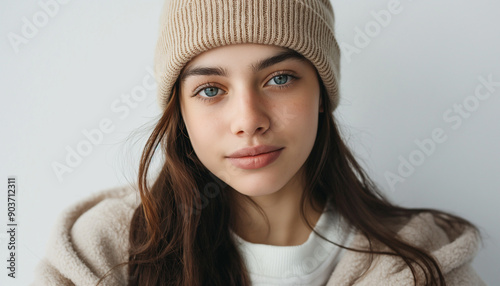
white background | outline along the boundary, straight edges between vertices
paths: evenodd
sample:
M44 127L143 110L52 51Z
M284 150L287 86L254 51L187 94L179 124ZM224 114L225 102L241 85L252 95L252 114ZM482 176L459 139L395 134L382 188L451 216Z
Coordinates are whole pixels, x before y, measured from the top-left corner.
M4 225L0 234L0 285L26 285L33 280L33 268L45 254L48 237L57 216L64 208L96 191L135 180L138 152L149 128L159 114L154 91L149 91L143 99L135 101L128 114L114 111L113 106L125 106L121 98L141 86L152 65L161 1L121 1L73 0L59 6L24 42L16 47L10 43L9 35L23 36L24 18L32 24L34 15L41 21L45 12L37 1L1 1L0 6L0 86L1 90L0 119L0 185L0 222ZM373 178L394 202L407 206L437 208L463 216L479 226L484 234L484 246L472 264L488 285L500 285L498 270L500 251L500 237L498 204L500 200L500 87L496 87L489 99L480 101L458 127L445 120L442 115L457 104L472 103L479 77L492 75L493 81L500 82L500 21L496 14L500 9L500 2L491 0L399 1L398 11L377 31L374 13L384 10L395 0L360 1L334 0L338 40L344 47L350 45L358 50L352 54L344 53L342 60L342 100L336 112L348 141ZM7 241L6 228L6 185L8 175L17 175L18 268L16 281L6 278ZM108 118L114 129L67 173L62 174L60 181L53 169L54 162L66 164L67 148L74 149L86 139L82 132L99 128L99 121ZM385 176L388 171L397 174L401 158L408 159L420 149L414 141L430 138L433 131L439 127L447 139L435 147L404 180L390 187ZM371 35L363 45L354 41L366 27Z

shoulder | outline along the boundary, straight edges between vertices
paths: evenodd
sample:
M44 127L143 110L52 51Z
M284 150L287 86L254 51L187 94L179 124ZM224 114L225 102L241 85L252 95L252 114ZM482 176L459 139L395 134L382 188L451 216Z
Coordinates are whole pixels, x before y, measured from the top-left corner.
M408 243L425 250L431 254L439 263L448 285L485 285L470 265L479 248L480 240L479 235L476 230L470 227L455 226L449 225L441 217L425 212L414 216L403 225L398 227L397 236ZM358 280L355 285L400 285L413 284L413 275L402 259L393 256L383 255L377 255L374 259L369 271ZM331 281L335 281L334 285L350 285L360 275L368 258L368 254L348 251L339 263L337 268L333 273ZM359 249L367 247L368 243L365 237L359 233L354 236L350 247ZM403 269L395 274L394 269Z
M128 186L114 188L95 193L81 201L67 208L61 215L61 221L65 222L65 231L70 231L70 236L75 239L87 236L96 237L109 236L118 238L117 233L109 230L119 231L118 233L122 233L128 232L128 227L133 213L140 203L140 197L133 187Z
M66 208L59 216L52 231L46 249L46 256L39 263L35 272L37 285L91 285L95 285L100 278L115 265L128 261L129 235L129 228L131 219L135 210L140 205L140 199L135 188L128 186L109 189L95 193ZM114 285L120 285L119 280L126 278L126 266L119 268L119 274L113 274L110 279L114 281Z
M434 215L430 213L425 212L415 216L411 219L398 232L398 236L415 246L423 248L437 256L438 260L447 257L459 256L464 259L469 260L473 257L478 249L480 241L479 235L476 230L470 227L453 225L446 222L442 217ZM454 254L442 252L451 248L455 249ZM449 264L444 261L440 264Z

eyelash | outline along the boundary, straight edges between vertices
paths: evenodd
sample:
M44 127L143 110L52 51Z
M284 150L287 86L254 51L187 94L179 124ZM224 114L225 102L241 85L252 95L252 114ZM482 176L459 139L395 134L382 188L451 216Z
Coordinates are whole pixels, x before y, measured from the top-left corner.
M220 89L215 83L210 82L206 82L204 83L198 87L192 96L204 102L210 102L216 99L218 96L211 97L207 97L199 96L200 92L207 88L214 87ZM281 75L285 75L290 77L289 82L285 84L281 85L274 85L272 86L276 87L281 90L284 89L289 88L299 77L293 75L289 73L284 71L274 73L271 78L268 82L273 79L273 78Z

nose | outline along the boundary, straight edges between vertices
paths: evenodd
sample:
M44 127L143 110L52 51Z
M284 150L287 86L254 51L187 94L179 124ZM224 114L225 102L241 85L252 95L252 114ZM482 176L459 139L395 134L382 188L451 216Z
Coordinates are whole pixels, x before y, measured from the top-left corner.
M241 136L245 135L248 136L253 136L265 133L270 128L270 118L266 102L262 95L254 89L250 88L242 89L234 95L231 107L233 116L231 123L231 132L236 135Z

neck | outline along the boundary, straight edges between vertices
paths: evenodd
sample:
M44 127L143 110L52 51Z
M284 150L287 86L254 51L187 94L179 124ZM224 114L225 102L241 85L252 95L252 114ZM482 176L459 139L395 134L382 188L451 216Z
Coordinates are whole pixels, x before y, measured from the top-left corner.
M308 238L312 230L300 213L301 205L301 198L304 188L303 182L295 181L291 181L280 190L272 194L264 196L240 198L238 201L238 206L236 216L236 227L234 230L240 237L249 242L262 244L284 246L299 245L304 243ZM314 227L322 212L315 209L307 202L305 210L305 215L312 227ZM263 213L258 210L254 204L261 208Z

